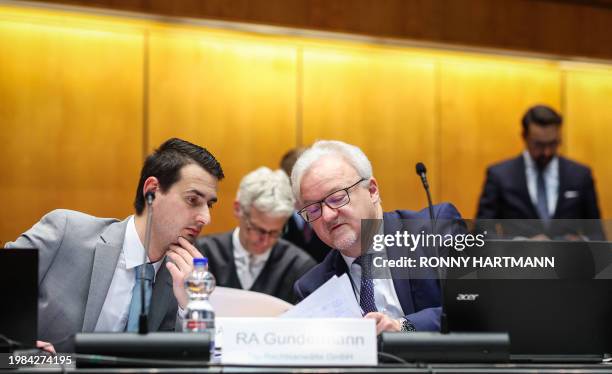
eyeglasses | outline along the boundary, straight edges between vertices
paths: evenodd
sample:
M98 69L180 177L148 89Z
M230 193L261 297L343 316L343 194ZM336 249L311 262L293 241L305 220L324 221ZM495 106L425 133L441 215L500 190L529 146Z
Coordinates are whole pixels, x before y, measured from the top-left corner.
M268 236L272 239L277 239L281 237L286 231L286 224L282 230L272 230L268 231L258 226L251 222L248 215L244 215L246 223L246 228L248 233L251 234L255 233L257 235L262 237L264 236Z
M323 203L331 209L338 209L343 206L347 205L350 201L349 190L362 182L368 180L365 178L361 178L361 179L349 187L332 192L323 199L305 206L297 213L307 222L313 222L322 216Z
M548 142L544 142L532 140L527 140L528 143L533 147L539 150L547 149L548 148L555 149L560 145L560 141L559 140L555 140Z

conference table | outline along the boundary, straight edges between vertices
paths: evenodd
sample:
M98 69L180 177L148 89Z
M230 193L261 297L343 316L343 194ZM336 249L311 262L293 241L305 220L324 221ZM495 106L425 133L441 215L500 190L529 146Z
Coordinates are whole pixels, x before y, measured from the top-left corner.
M39 373L43 372L70 373L134 373L138 372L151 373L291 373L509 373L600 373L612 373L612 364L601 363L597 364L572 364L568 363L558 364L514 364L510 363L490 364L474 364L414 363L412 364L384 364L373 367L289 367L255 366L215 365L197 367L131 368L97 368L79 369L74 367L25 367L9 370L18 373Z

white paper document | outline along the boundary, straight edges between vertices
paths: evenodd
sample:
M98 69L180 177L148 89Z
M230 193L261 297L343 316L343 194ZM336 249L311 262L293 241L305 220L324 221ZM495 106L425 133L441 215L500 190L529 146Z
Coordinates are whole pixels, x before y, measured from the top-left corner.
M210 302L215 311L216 317L275 317L292 308L293 305L281 299L262 293L252 291L222 287L217 287L210 297Z
M305 299L288 311L280 316L283 318L362 318L361 310L354 295L352 286L347 274L344 274L340 277L334 276Z

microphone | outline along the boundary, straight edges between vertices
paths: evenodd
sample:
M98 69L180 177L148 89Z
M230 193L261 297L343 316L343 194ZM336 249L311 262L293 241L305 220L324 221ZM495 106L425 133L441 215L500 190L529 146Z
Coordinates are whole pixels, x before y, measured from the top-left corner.
M147 263L147 256L149 249L150 243L152 219L153 209L152 204L155 197L155 191L147 191L145 194L145 199L147 206L147 221L146 226L144 247L143 260L143 264ZM141 311L139 317L139 328L138 333L143 335L148 333L148 319L145 307L145 267L143 266L141 269L140 285L141 293Z
M432 200L426 175L426 167L422 162L418 162L415 166L416 172L420 177L428 199L428 207L431 225L432 234L435 234L435 227L436 221L434 217ZM448 334L448 324L446 312L445 299L444 297L445 293L444 280L442 276L442 269L438 267L438 274L441 297L441 307L442 309L440 317L440 329L442 334ZM435 250L436 256L440 257L440 253L438 248L436 245Z
M428 183L426 175L426 167L422 162L418 162L415 167L416 168L416 172L420 177L426 193L428 201L428 205L430 218L432 226L432 230L434 230L435 223L433 211L433 206Z
M425 165L421 162L419 162L415 165L417 176L418 174L421 178L422 182L424 185L427 190L429 188L426 176L426 169Z

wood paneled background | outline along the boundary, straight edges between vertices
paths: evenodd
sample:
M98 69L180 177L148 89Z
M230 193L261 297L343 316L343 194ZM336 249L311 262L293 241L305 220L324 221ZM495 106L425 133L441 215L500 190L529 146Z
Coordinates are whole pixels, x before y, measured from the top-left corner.
M579 56L606 59L612 59L612 34L609 29L612 22L612 0L379 0L177 0L34 0L38 2L54 4L69 4L88 7L129 11L164 17L183 17L212 19L347 33L377 37L406 39L440 43L457 46L474 46L527 51L574 57Z
M563 153L593 167L604 218L612 217L612 169L609 161L612 114L612 64L592 64L540 58L512 57L372 43L250 33L131 18L0 5L0 203L4 213L0 221L0 242L11 240L35 223L45 212L58 207L81 210L99 216L124 217L132 213L132 203L144 155L172 135L206 146L221 162L228 178L220 184L220 202L213 211L213 223L204 233L227 230L235 224L230 207L241 176L259 166L278 167L279 158L289 148L331 138L348 141L363 148L372 161L386 209L419 209L427 202L414 171L415 161L426 162L435 201L453 201L466 218L474 215L486 165L517 154L522 148L519 120L527 106L545 102L565 114Z

